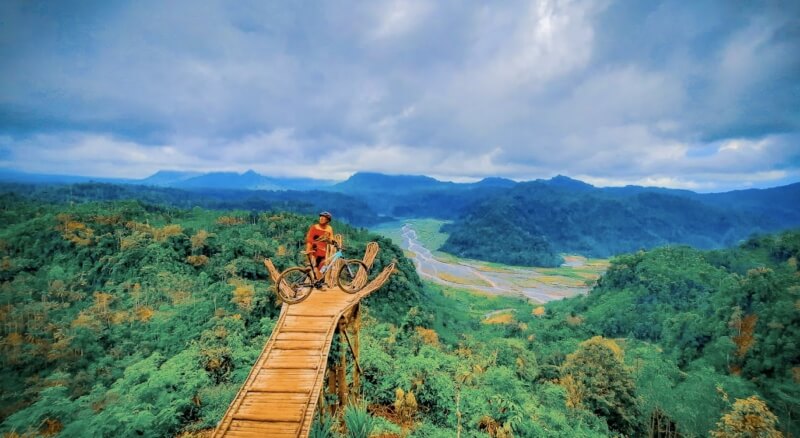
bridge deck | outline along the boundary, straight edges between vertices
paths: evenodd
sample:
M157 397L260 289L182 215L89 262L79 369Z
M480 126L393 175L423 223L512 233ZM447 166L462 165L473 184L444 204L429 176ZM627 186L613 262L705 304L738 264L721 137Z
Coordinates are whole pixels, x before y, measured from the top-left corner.
M316 290L303 302L292 305L284 304L273 332L247 378L214 433L213 437L306 437L309 433L325 374L328 354L339 319L362 299L378 288L388 279L395 267L393 262L357 294L348 294L337 288Z

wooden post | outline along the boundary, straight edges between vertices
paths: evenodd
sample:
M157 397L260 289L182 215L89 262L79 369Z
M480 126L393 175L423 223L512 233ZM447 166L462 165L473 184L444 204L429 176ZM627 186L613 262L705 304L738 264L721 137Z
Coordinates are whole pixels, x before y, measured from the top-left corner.
M347 329L346 328L343 318L339 320L338 326L340 349L339 363L337 366L337 380L339 408L344 410L347 400L347 396L346 367L347 361L345 340L343 331Z
M360 352L360 328L361 322L360 303L355 305L355 315L353 319L354 336L353 343L353 348L354 360L356 364L360 364L359 360ZM353 389L354 393L360 395L360 366L353 366Z
M328 380L327 387L327 393L332 395L337 393L336 390L336 375L334 370L329 369L326 371ZM335 414L336 408L336 404L331 404L330 409L330 413L331 415Z

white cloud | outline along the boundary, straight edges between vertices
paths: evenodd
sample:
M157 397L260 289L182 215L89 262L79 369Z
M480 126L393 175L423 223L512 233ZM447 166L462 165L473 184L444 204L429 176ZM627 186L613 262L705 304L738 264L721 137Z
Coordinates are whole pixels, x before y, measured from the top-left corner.
M790 177L800 168L796 88L800 41L790 28L792 15L761 4L739 12L720 2L628 6L612 0L515 0L499 3L398 1L279 5L261 2L230 4L213 0L162 4L139 2L80 11L49 9L46 15L8 3L0 7L10 24L0 30L0 136L8 137L0 158L10 166L40 172L143 176L164 167L192 170L255 170L268 174L343 178L358 170L432 174L462 180L494 175L525 179L564 174L600 181L646 181L679 187L709 187L719 182L735 187L735 177L745 181Z
M189 170L202 169L204 164L191 155L169 145L144 146L134 142L120 140L104 135L67 132L56 135L50 134L40 134L21 141L5 138L3 147L9 151L11 159L18 169L29 172L82 175L103 177L134 178L142 177L161 169L183 168Z
M716 192L730 190L732 185L739 189L743 189L763 186L763 183L784 179L791 176L800 178L800 174L791 175L784 171L765 171L767 172L744 173L707 173L697 174L687 177L678 177L662 174L656 174L635 178L615 178L599 177L588 175L578 175L574 177L599 187L619 187L631 185L673 188L704 192Z
M390 0L381 2L376 5L376 23L374 29L371 33L371 37L377 39L382 39L402 36L414 31L421 21L427 17L432 7L432 3L418 0Z

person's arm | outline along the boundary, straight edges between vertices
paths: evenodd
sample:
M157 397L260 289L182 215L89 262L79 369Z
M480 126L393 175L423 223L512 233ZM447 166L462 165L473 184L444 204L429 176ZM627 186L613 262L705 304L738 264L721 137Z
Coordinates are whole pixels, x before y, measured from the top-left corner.
M309 229L306 236L306 252L309 253L312 251L312 246L313 240L312 236L313 224Z

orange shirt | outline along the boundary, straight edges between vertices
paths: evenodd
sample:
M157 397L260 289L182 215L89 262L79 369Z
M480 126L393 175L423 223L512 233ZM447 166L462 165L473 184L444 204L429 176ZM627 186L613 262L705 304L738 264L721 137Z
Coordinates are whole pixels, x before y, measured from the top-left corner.
M327 250L327 243L317 241L318 238L333 238L333 232L332 227L328 226L326 228L322 228L317 224L313 224L309 229L306 238L307 244L310 244L314 255L318 257L325 257Z

